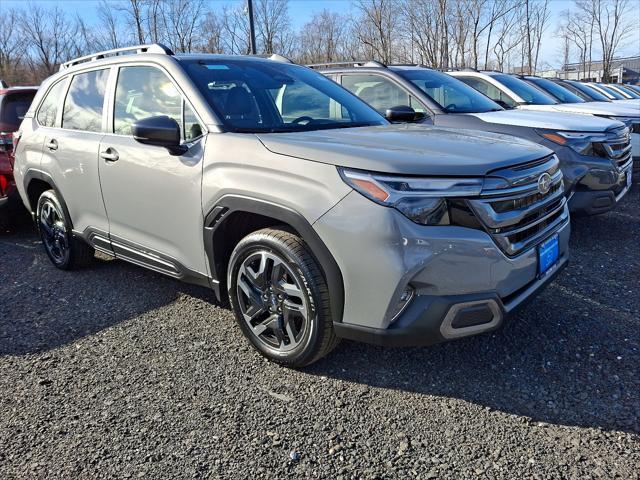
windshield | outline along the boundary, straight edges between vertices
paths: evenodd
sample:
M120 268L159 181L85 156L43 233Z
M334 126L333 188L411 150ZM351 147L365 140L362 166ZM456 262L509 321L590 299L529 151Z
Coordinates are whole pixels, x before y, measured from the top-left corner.
M35 90L28 92L12 93L0 95L0 132L12 132L17 131L35 95Z
M506 74L498 74L491 77L500 82L523 99L526 104L537 105L550 105L559 103L547 94L523 80Z
M238 132L284 132L380 125L387 124L386 120L372 108L352 94L321 74L301 66L265 60L241 59L209 59L184 62L186 70L213 109L229 128Z
M597 84L597 86L607 94L608 94L613 98L616 100L626 100L626 98L625 97L614 90L602 84Z
M479 113L493 111L500 111L504 109L495 102L464 83L446 74L431 70L423 69L417 69L405 70L396 70L399 75L410 81L419 88L446 112L451 113Z
M584 100L567 89L547 79L532 77L527 77L527 80L534 84L536 86L555 98L562 103L566 103L570 104L577 103L585 103Z
M567 82L569 85L578 90L590 98L594 101L607 102L611 102L611 100L607 97L595 89L589 86L579 82L571 81L572 82Z
M640 95L639 95L632 89L625 85L616 85L616 87L627 95L634 99L640 99Z

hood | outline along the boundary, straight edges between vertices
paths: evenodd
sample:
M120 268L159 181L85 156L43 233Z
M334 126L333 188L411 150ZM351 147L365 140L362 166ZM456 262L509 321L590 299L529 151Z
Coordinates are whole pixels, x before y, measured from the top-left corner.
M629 105L636 106L640 105L640 99L630 98L632 99L621 99L611 100L614 102L621 105Z
M493 112L466 114L478 118L487 123L545 129L592 132L603 132L609 129L622 126L617 121L599 117L560 112L555 112L551 114L540 111L515 110L509 110Z
M290 133L256 134L267 149L275 153L328 164L378 172L403 174L428 175L482 176L489 171L535 160L551 154L551 150L526 140L498 134L405 124L355 128L337 129Z
M517 108L525 110L550 111L581 114L611 116L640 115L640 109L631 105L612 102L593 102L591 103L561 104L551 105L523 105Z

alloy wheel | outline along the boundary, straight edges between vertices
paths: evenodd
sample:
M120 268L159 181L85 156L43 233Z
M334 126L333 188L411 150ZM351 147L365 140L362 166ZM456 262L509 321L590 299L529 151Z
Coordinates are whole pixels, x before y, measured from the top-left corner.
M303 292L301 280L281 258L269 251L261 250L251 253L242 263L237 274L237 297L240 310L253 335L267 348L283 353L293 350L301 343L310 327L311 314L307 297Z
M69 256L69 244L68 237L63 215L55 204L51 200L47 199L42 203L39 214L39 226L43 242L47 251L56 264L62 264L66 262Z

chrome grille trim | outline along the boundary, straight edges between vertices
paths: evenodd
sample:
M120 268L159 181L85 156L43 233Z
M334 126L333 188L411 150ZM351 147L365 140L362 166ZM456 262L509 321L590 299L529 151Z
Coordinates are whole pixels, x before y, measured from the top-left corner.
M624 167L632 157L631 149L632 150L630 138L630 131L626 126L606 132L611 136L604 142L598 143L602 148L604 154L612 161L619 171L623 171Z
M484 228L491 236L504 253L509 256L515 256L541 241L569 221L568 205L564 193L562 172L559 170L557 157L551 156L547 162L532 162L532 167L518 170L513 168L491 173L490 176L499 177L508 180L509 184L519 186L501 189L484 189L479 198L466 200L469 206ZM547 193L541 194L538 189L538 178L546 172L551 176L551 187ZM528 184L521 185L523 178L527 178Z

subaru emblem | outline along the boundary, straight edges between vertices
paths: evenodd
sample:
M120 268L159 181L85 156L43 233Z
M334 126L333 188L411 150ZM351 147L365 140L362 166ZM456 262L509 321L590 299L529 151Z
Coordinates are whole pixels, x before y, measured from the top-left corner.
M547 173L545 172L539 176L537 184L538 184L538 190L540 194L544 195L548 193L550 189L552 180L551 176Z

